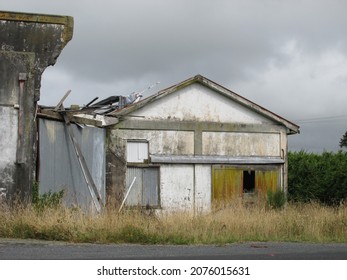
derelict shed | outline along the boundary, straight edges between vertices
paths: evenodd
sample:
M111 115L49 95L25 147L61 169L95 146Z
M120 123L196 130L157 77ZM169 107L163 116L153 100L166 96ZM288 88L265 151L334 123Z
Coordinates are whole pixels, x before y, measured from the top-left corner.
M112 194L120 201L127 195L126 205L148 207L166 210L210 211L213 205L232 203L233 198L264 194L270 189L287 191L287 136L299 132L298 126L202 76L198 75L160 92L150 97L110 114L119 119L119 123L109 128L108 183Z

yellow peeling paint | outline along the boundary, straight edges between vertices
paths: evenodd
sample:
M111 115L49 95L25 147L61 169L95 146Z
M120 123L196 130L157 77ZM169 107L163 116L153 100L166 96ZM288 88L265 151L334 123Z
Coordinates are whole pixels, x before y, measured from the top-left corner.
M212 166L212 200L214 207L219 207L227 205L231 203L235 199L243 197L243 190L244 186L243 177L243 172L249 168L243 169L239 167L229 166ZM267 193L268 190L276 191L276 190L280 185L280 169L273 169L269 170L255 170L255 193L257 193L259 199L263 198Z
M220 166L213 166L212 171L212 200L215 205L224 205L230 203L234 199L242 196L243 184L243 170L232 168L234 167Z
M267 191L270 190L274 192L277 188L279 184L279 171L277 170L270 170L266 171L256 171L255 182L256 186L256 190L259 194L266 195Z

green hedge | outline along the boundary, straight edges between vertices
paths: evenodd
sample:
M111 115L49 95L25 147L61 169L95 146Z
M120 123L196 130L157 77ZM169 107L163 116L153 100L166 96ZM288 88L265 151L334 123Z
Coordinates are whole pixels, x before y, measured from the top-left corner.
M340 151L336 153L326 152L319 154L308 153L304 151L298 152L289 152L288 157L288 196L289 200L294 201L306 202L311 201L318 201L328 205L336 205L347 199L347 152Z

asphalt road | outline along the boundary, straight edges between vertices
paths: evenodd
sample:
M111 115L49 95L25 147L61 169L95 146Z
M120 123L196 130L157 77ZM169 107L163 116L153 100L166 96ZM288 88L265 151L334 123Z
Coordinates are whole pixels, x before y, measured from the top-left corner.
M184 246L162 245L106 244L75 244L60 242L14 239L0 239L0 259L5 260L24 260L28 259L39 260L88 260L112 260L155 259L170 260L174 259L181 260L202 260L206 259L221 260L347 260L347 244L323 244L276 242L255 242L231 244L222 246L204 245Z

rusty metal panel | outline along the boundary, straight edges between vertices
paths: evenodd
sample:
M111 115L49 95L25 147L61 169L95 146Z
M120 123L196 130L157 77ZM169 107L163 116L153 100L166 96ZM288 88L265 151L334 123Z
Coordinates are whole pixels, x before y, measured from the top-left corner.
M250 132L212 132L210 131L202 133L202 140L203 144L202 151L203 155L217 155L237 157L281 157L280 136L279 132L264 133L250 130Z
M275 191L280 185L280 170L278 169L275 169L271 170L257 170L255 173L255 184L256 184L255 188L258 194L262 195L266 195L268 190Z
M243 182L243 172L241 169L237 169L229 166L212 166L212 195L213 203L218 205L222 204L228 204L231 200L242 196Z
M65 189L65 194L64 201L68 206L75 205L87 210L93 210L94 208L91 196L70 138L65 125L61 122L43 119L39 119L39 163L40 161L39 175L40 193L42 194L50 191L55 192ZM74 124L71 124L76 139L79 144L95 184L101 196L102 201L105 202L105 181L106 159L105 145L106 137L105 130L100 128L86 126L82 128Z

